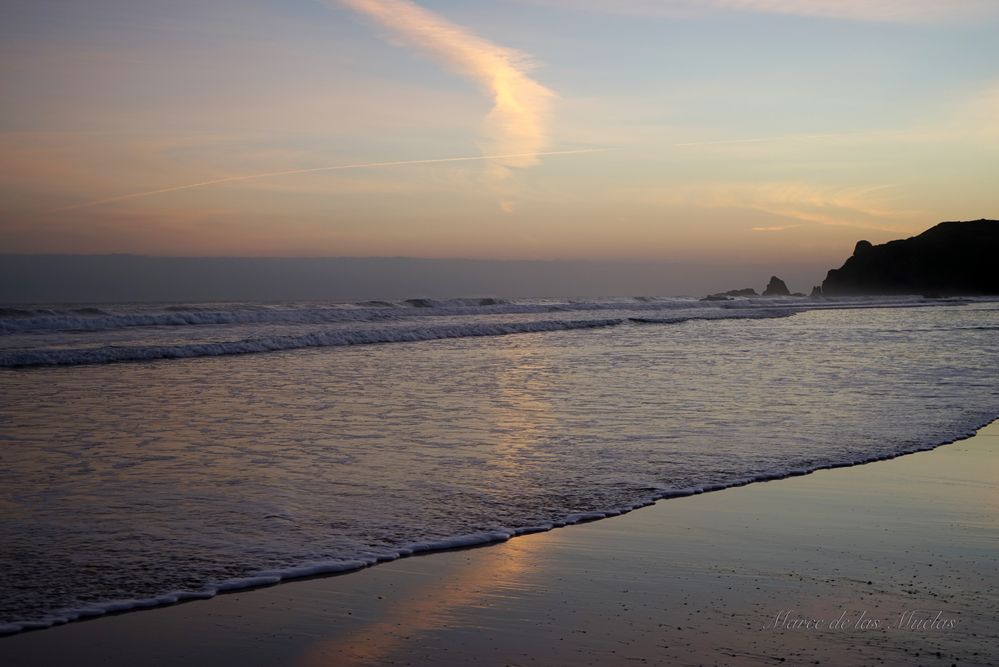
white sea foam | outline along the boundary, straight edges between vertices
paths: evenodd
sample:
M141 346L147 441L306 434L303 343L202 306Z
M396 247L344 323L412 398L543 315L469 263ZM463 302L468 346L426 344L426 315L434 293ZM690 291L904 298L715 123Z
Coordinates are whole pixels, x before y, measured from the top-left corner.
M941 304L937 301L897 297L888 299L812 300L797 298L742 298L721 302L707 302L690 299L531 300L509 301L494 299L408 300L400 303L364 302L356 304L288 305L227 304L223 308L192 305L162 306L113 306L60 309L46 307L2 309L0 319L0 367L74 365L248 354L314 347L328 347L551 331L614 325L626 320L639 324L676 324L699 320L778 318L818 309L906 307ZM573 314L599 312L606 316L598 320L579 320Z
M346 322L373 322L421 317L438 317L622 310L649 312L689 309L716 311L732 309L787 307L792 308L886 307L925 304L938 305L941 301L915 297L845 298L833 300L792 297L757 297L718 302L708 302L687 298L652 298L580 300L562 299L525 300L507 300L492 298L460 299L410 299L399 302L378 301L338 304L229 304L221 305L203 304L155 306L149 305L91 306L75 308L37 307L0 307L0 336L35 331L98 331L127 328L286 324L322 324Z
M493 315L612 310L624 307L640 310L657 310L680 307L697 307L699 302L691 300L636 301L632 300L587 301L551 300L515 302L489 298L477 299L411 299L401 302L366 302L358 304L343 304L291 306L256 306L241 304L223 309L200 306L169 306L158 309L133 307L65 309L40 308L0 309L0 334L51 330L92 331L136 327L174 327L243 324L319 324L352 321L358 322L470 315Z
M790 317L802 310L794 308L767 308L741 309L737 311L728 309L695 313L691 314L653 317L648 316L638 317L628 317L630 321L641 324L676 324L691 321L703 321L727 319L764 319Z
M505 323L475 324L322 331L317 331L295 336L278 336L219 342L175 345L121 347L111 346L89 348L20 350L0 352L0 367L100 364L104 363L250 354L315 347L330 347L380 343L425 341L453 338L495 336L522 333L546 332L615 326L622 323L621 319L599 319L595 320L555 320Z

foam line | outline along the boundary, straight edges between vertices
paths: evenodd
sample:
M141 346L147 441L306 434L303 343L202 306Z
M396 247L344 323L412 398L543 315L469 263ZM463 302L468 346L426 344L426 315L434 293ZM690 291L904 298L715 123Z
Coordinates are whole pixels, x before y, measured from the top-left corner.
M463 324L408 328L400 327L370 330L320 331L294 336L277 336L222 342L150 346L109 346L86 348L57 348L0 352L0 367L61 366L167 359L179 359L212 356L239 355L317 347L329 347L379 343L424 341L453 338L495 336L521 333L546 332L616 326L624 321L616 318L588 320L554 320L533 322L482 324Z

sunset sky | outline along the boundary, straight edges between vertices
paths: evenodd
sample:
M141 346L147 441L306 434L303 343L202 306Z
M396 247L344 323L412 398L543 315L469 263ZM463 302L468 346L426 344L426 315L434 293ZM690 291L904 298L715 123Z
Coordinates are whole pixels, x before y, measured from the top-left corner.
M0 32L0 250L7 252L135 253L160 255L393 256L517 259L683 260L776 262L790 256L828 267L838 264L861 237L876 242L912 235L940 221L997 216L999 203L999 3L994 0L425 0L7 0Z

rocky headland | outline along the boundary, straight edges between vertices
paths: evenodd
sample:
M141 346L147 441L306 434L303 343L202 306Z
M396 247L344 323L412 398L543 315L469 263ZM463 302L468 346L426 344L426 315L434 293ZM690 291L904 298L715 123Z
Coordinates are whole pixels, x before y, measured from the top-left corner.
M838 269L830 270L821 287L821 292L827 296L911 294L934 296L999 295L999 225L999 221L983 219L969 222L943 222L914 237L878 245L862 240L857 243L853 255Z

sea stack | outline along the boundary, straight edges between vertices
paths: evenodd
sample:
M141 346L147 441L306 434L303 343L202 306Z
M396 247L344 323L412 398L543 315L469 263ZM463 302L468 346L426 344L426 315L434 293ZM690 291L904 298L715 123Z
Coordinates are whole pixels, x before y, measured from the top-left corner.
M790 296L791 294L785 282L776 276L772 276L767 286L761 296Z

